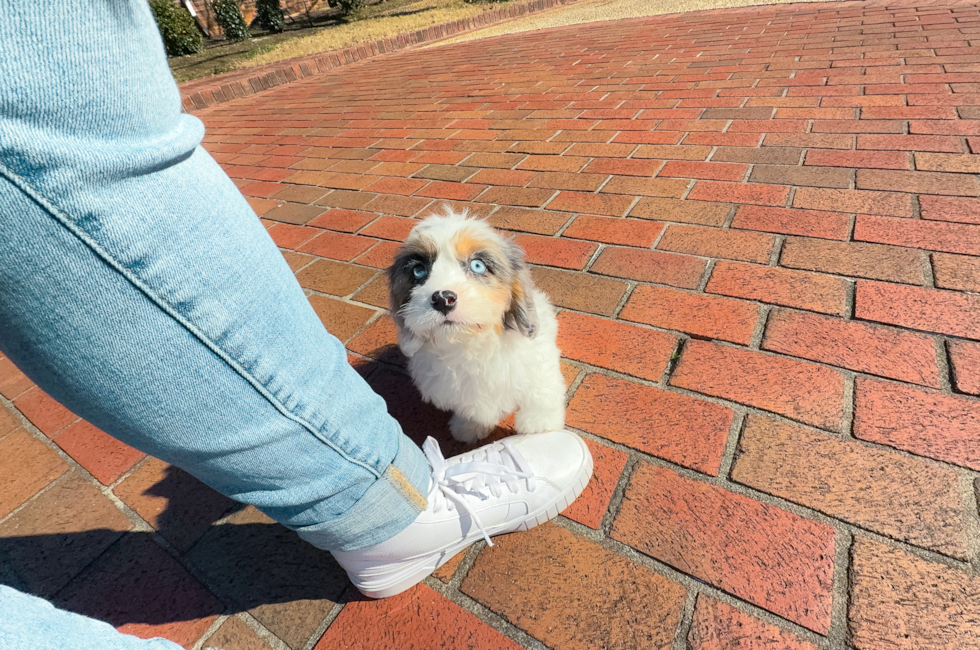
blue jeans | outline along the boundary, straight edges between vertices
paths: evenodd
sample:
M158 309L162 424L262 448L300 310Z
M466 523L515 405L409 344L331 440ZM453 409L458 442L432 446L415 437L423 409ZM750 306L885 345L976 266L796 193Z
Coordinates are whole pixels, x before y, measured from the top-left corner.
M0 0L0 269L0 349L38 385L77 414L130 445L182 468L224 495L255 506L321 549L349 550L381 542L407 527L424 507L430 469L423 455L388 414L384 403L348 364L343 344L326 332L282 257L237 188L199 144L204 133L200 120L180 112L179 95L146 0L65 0L31 3ZM0 630L32 609L10 609L10 589L0 592ZM83 647L68 640L61 647Z

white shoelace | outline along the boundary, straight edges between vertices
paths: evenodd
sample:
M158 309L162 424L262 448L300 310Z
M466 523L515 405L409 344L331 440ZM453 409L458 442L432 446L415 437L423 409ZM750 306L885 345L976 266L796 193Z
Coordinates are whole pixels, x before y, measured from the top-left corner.
M438 512L452 502L467 512L481 532L488 545L493 546L491 539L475 512L461 495L462 491L486 496L486 490L498 498L502 493L502 485L506 485L509 490L516 492L521 480L533 478L533 473L524 458L508 438L464 455L461 462L451 465L447 463L436 440L429 436L421 447L432 468L431 483L427 499L433 503L434 512ZM527 491L534 491L533 481L527 481Z

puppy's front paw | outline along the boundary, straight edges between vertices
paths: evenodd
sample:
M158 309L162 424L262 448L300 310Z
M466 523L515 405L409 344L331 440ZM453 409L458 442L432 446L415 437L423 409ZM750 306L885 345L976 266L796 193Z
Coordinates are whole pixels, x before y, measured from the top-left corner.
M468 419L455 413L450 420L449 425L450 431L454 439L466 443L474 443L486 437L493 431L494 427L481 424Z

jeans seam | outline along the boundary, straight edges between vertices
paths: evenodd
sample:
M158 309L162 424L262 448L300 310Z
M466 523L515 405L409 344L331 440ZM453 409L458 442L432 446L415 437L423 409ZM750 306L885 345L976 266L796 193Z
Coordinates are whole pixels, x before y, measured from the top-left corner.
M378 479L385 475L368 464L352 457L334 443L321 435L311 423L289 411L261 382L239 364L224 350L201 331L189 320L177 312L167 301L139 279L80 227L62 210L28 182L0 162L0 174L17 187L39 205L64 227L159 308L176 321L250 384L278 411L285 417L297 423L349 462L365 469Z

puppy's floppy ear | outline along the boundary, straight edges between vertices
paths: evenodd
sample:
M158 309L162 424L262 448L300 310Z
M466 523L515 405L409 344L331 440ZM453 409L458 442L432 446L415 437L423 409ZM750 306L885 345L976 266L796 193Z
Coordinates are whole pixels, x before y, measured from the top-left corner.
M412 251L403 246L397 253L393 265L387 269L389 289L389 304L392 317L396 324L398 346L406 357L410 358L422 347L422 342L405 327L404 317L401 313L402 308L409 301L414 285L406 268L412 260Z
M508 242L505 248L505 252L511 272L511 303L503 318L505 328L519 331L528 338L533 338L538 328L538 318L534 304L534 286L531 274L530 268L526 262L523 249L513 242Z

